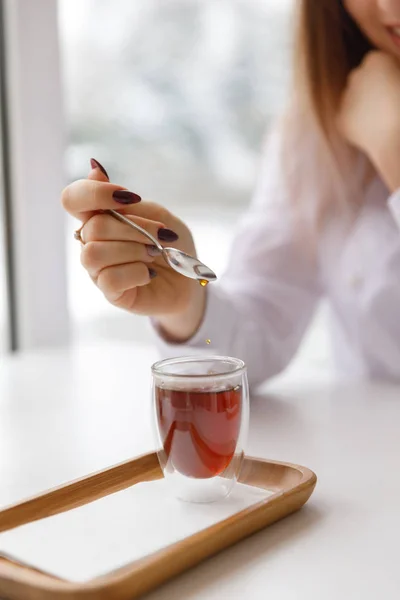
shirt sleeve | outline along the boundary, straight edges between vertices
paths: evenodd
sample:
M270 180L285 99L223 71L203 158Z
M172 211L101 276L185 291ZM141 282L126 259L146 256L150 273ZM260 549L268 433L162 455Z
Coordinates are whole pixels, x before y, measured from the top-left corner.
M399 189L391 195L388 202L391 213L399 228L400 228L400 189Z
M250 385L257 385L277 374L285 368L297 350L316 307L320 294L318 270L313 249L314 242L305 225L303 230L296 216L296 198L289 198L282 169L279 140L275 135L270 140L264 157L261 176L250 208L244 217L234 242L227 271L219 282L209 285L205 317L198 331L187 345L168 344L159 337L158 344L163 356L172 356L207 352L206 339L211 339L213 353L241 358L247 365Z

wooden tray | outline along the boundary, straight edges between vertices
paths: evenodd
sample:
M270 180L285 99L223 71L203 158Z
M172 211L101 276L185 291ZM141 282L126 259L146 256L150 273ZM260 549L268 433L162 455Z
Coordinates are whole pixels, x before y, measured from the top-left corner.
M316 476L311 470L300 466L246 457L242 471L241 482L270 490L275 493L265 499L208 528L106 575L84 583L72 583L12 562L0 557L0 597L12 600L55 600L104 599L133 600L201 561L242 539L300 509L310 497L316 484ZM151 481L163 477L155 452L131 460L76 481L72 482L0 511L0 532L75 508L143 481Z

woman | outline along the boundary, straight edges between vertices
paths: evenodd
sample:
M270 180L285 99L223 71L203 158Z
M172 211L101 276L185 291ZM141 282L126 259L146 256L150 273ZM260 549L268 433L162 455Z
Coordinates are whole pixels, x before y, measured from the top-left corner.
M75 182L62 193L65 210L81 220L82 263L94 281L111 303L132 312L151 316L166 353L184 354L188 347L204 347L208 336L220 353L237 356L247 361L250 383L257 384L283 370L295 354L320 298L326 296L332 309L334 348L339 369L352 376L400 379L400 233L396 223L396 212L400 221L400 7L400 0L301 0L299 9L295 72L292 96L288 110L269 138L260 183L237 238L228 270L220 282L204 288L170 270L154 248L131 228L98 211L117 207L168 245L175 245L192 255L196 252L189 228L160 205L140 201L140 197L109 182L105 170L93 159L89 179Z

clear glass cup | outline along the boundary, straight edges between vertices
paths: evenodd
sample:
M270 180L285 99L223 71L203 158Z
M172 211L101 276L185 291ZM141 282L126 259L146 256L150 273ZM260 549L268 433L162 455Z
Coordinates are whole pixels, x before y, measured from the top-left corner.
M153 365L152 370L154 418L158 448L157 453L161 467L174 495L183 500L193 502L211 502L227 497L238 478L244 454L244 445L247 437L249 416L249 396L246 367L243 361L228 357L201 357L191 356L164 360Z

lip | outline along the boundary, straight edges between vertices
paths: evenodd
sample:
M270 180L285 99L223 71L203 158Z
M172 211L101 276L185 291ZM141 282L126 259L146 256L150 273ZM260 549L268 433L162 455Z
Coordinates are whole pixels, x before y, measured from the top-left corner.
M393 42L396 46L400 48L400 24L398 24L394 25L386 26L386 28Z

